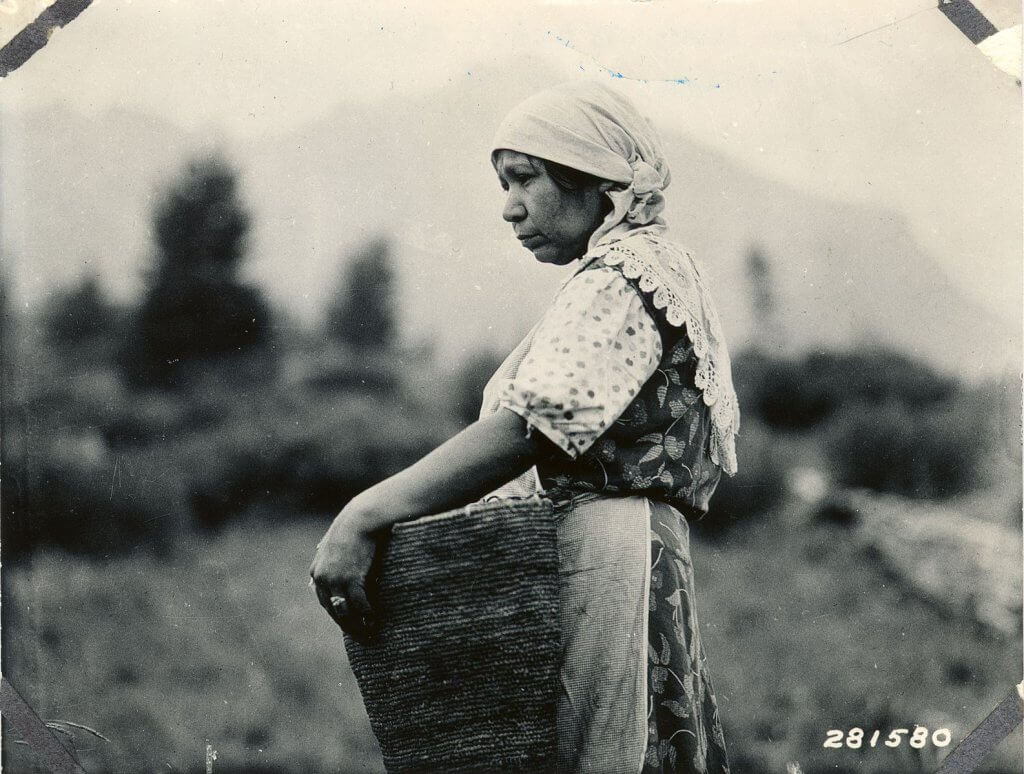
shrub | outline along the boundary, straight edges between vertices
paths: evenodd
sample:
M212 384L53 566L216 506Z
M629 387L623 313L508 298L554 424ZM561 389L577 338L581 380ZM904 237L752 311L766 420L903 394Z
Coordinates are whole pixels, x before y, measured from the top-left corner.
M97 371L72 379L43 379L18 394L17 405L5 405L2 491L5 559L49 545L87 554L110 554L148 546L160 549L176 536L197 526L219 526L261 503L284 515L334 512L356 493L410 464L450 435L455 428L428 412L376 397L264 386L242 391L228 382L210 381L208 388L191 394L137 393L121 389L109 372Z
M0 498L3 508L3 557L15 557L47 544L85 553L104 554L145 545L159 549L191 519L188 504L178 481L165 475L167 465L152 452L129 455L112 453L103 430L124 411L126 397L112 371L102 367L65 374L65 362L40 351L28 350L22 360L17 386L5 395L3 432L0 436L3 474L0 478Z
M938 373L925 364L888 349L876 347L847 351L822 351L811 353L799 360L776 360L756 351L743 352L733 364L737 390L743 408L772 426L787 429L805 429L819 425L842 408L853 403L877 404L893 401L915 408L925 408L948 400L957 390L957 380Z
M454 412L459 421L466 425L470 424L478 419L482 403L482 392L487 383L503 361L503 357L491 351L479 351L472 355L461 365L452 398Z
M721 535L738 525L761 516L779 504L784 496L786 468L784 457L770 429L756 421L746 421L737 442L738 471L734 477L724 476L711 500L708 514L702 519L692 522L693 529L709 536Z
M315 394L249 407L254 410L227 417L221 425L188 435L176 444L175 456L191 483L191 501L199 526L217 527L256 504L267 504L285 514L335 512L357 493L416 461L446 438L448 429L429 416L365 396L319 396Z
M985 482L985 459L992 451L994 408L980 392L964 390L950 401L926 408L914 408L893 400L877 404L854 404L843 410L828 434L827 449L840 483L919 498L943 498L980 488Z
M191 515L183 483L169 474L165 462L156 454L139 455L128 461L108 454L100 436L95 431L51 435L48 444L24 456L5 453L4 467L7 473L3 478L4 559L26 554L42 546L58 546L81 554L108 555L145 547L161 553L190 523ZM8 450L21 446L24 439L14 438Z
M329 345L319 351L302 366L303 376L301 381L305 386L322 393L352 393L383 396L394 399L400 386L401 368L387 352L374 352L367 350L355 350Z
M772 359L757 351L747 351L739 355L733 364L733 372L738 398L745 417L754 416L771 426L800 429L815 426L827 416L831 408L826 396L815 394L801 372L801 365L794 361Z

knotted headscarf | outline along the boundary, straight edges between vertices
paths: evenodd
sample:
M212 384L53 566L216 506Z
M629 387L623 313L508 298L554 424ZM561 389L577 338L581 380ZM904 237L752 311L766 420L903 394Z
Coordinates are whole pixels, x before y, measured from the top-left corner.
M617 183L607 194L614 207L590 238L588 248L592 248L600 242L617 238L639 227L649 226L653 230L663 230L664 222L660 215L665 203L662 192L670 183L670 172L663 155L660 141L649 121L641 115L630 101L610 86L592 81L576 81L559 85L532 96L513 109L500 125L492 144L493 152L506 149L548 160Z

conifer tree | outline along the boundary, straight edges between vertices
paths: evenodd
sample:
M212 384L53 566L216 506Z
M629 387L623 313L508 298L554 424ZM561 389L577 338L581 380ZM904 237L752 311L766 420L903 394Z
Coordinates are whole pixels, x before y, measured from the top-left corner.
M258 353L265 355L270 336L269 308L260 290L239 281L238 270L244 257L251 216L239 197L237 172L221 157L212 156L192 161L181 177L168 188L154 215L155 263L149 277L149 285L136 317L133 336L122 361L127 381L142 386L172 388L184 385L189 375L220 360Z

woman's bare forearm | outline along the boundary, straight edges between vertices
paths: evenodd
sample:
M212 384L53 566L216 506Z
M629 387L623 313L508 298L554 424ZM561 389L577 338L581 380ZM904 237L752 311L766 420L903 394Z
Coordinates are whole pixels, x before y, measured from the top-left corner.
M527 437L525 421L512 411L502 409L466 428L413 465L358 495L341 513L357 520L362 530L375 531L405 520L462 506L478 499L527 470L554 448L541 434L534 433Z

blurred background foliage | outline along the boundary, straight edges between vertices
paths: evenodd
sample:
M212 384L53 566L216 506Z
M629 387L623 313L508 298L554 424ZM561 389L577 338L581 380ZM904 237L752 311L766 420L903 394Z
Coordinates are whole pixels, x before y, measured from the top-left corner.
M115 304L92 276L55 292L40 313L25 315L12 308L1 277L2 348L3 670L42 712L93 725L114 741L74 743L89 771L201 770L199 717L221 757L217 771L377 771L380 766L337 638L305 589L306 561L328 518L358 492L406 466L477 417L482 387L504 355L488 351L470 353L460 362L441 362L400 328L394 302L393 246L384 234L342 259L335 297L317 328L298 327L241 278L251 220L236 170L222 157L190 160L153 208L154 250L144 293L134 305ZM749 296L763 338L734 353L733 371L743 413L738 476L724 479L705 518L692 524L708 646L736 771L783 771L786 761L800 759L803 771L928 771L935 757L906 750L860 758L822 752L825 729L934 722L966 734L1019 678L1019 603L1003 602L994 588L1019 583L1020 465L1020 381L969 383L875 342L839 351L790 352L775 314L770 262L755 244L748 255ZM960 603L892 545L909 540L913 527L890 528L916 512L936 521L921 556L951 554L949 584L973 583L974 595ZM1011 549L1009 569L965 555L968 531ZM4 763L30 770L36 763L7 731ZM1003 751L988 770L1011 770L1017 753ZM70 667L78 679L55 683L53 675Z

